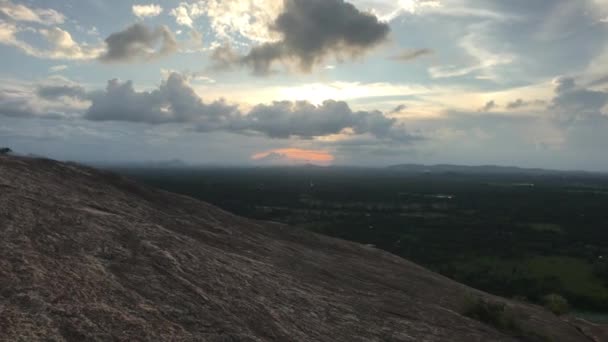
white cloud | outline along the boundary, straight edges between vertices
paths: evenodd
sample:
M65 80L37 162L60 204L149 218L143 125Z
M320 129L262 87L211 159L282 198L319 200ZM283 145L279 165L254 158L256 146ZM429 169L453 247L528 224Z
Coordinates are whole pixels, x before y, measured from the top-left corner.
M52 9L30 8L21 4L15 4L6 0L4 1L0 1L0 12L14 21L33 22L45 25L54 25L63 23L65 21L65 17L63 14Z
M155 4L148 4L146 5L133 5L132 7L132 11L134 15L140 18L150 17L154 17L159 15L163 12L163 8L159 5Z
M0 44L12 46L17 48L27 54L38 58L64 60L87 60L97 58L104 48L91 46L76 43L69 32L56 27L41 29L37 30L33 29L25 29L18 27L14 24L5 22L0 24ZM42 49L34 46L25 41L18 38L17 33L26 30L31 31L36 33L46 40L49 46L48 48Z
M189 27L193 27L194 20L203 15L203 11L199 7L198 3L191 4L187 3L180 3L179 6L171 10L170 15L174 16L178 25L186 26Z
M315 104L320 104L329 99L344 101L375 97L380 98L390 96L403 96L428 94L438 90L418 85L406 85L386 83L369 83L365 84L356 82L332 82L330 83L315 83L303 84L295 86L285 86L274 89L272 96L281 100L296 101L309 101Z
M198 71L193 72L189 71L180 72L172 69L160 69L162 79L168 79L170 75L174 73L178 73L183 76L186 81L193 83L199 83L214 84L218 81L208 76L204 72Z
M237 37L243 37L251 41L258 42L266 42L278 39L275 33L269 30L270 25L281 12L283 5L282 1L266 0L204 0L191 3L182 2L175 8L171 10L170 14L176 18L176 22L180 25L190 27L194 27L195 20L201 17L207 17L212 30L216 37L220 41L233 40Z
M601 18L599 21L604 23L608 23L608 0L593 0L594 7L592 13L593 11L592 15L595 15Z
M66 65L57 65L49 68L49 71L52 72L57 72L62 71L67 69L69 67Z
M477 72L477 78L482 79L489 79L496 80L498 77L494 69L497 67L510 64L516 60L516 56L509 53L499 53L491 51L487 47L484 36L479 32L483 32L488 24L487 22L470 26L470 33L463 37L459 45L467 54L476 61L468 66L459 66L451 65L430 67L428 71L432 78L444 78L464 76Z
M92 29L87 30L86 34L93 36L99 36L99 32L97 28L98 27L93 26L93 27L90 28Z
M502 21L510 19L508 15L485 8L472 6L471 1L461 0L352 0L352 3L363 10L367 10L377 15L381 20L389 22L400 18L405 15L437 15L453 17L470 17L484 19L489 19Z
M420 12L430 8L438 8L442 6L441 2L437 0L361 0L354 0L353 3L358 7L364 10L368 10L378 16L381 21L391 21L399 17L404 14L409 14L420 13Z
M583 72L583 77L584 81L589 82L600 77L605 77L608 72L608 44L604 46L601 52L594 57L588 64Z

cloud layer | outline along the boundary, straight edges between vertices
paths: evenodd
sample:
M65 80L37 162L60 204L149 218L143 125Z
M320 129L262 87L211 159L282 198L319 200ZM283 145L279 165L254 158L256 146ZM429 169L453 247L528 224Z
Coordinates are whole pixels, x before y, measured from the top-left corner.
M141 123L156 125L165 124L185 124L192 129L199 132L210 132L219 131L250 135L260 135L275 139L287 139L291 138L310 139L335 135L358 136L365 135L376 139L401 143L407 143L416 139L396 120L379 111L353 111L346 102L340 101L328 100L317 106L306 101L284 101L257 105L246 112L223 100L206 103L197 95L188 82L188 76L171 72L157 89L146 91L137 91L131 81L110 80L105 90L87 91L81 86L71 83L37 85L33 98L45 102L85 102L89 104L83 110L82 118L93 121L107 121ZM0 114L31 116L27 111L29 107L23 107L21 111L7 98L4 102L0 97Z

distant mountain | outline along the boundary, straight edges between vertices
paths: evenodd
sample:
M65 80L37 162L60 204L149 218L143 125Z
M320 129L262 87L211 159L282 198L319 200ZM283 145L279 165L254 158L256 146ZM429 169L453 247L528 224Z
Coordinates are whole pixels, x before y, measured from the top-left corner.
M603 327L568 318L561 319L539 307L489 295L457 283L405 260L374 248L318 235L275 223L250 220L236 216L194 199L149 188L118 175L74 164L22 157L0 156L0 341L369 341L549 341L572 342L606 341Z
M87 163L90 165L105 168L146 168L171 169L175 169L192 167L193 166L179 159L172 159L168 160L148 161L122 162L97 162L93 162Z
M503 166L490 165L474 166L468 166L444 164L432 165L410 164L402 164L390 166L386 169L398 171L418 173L452 173L475 174L526 174L541 175L567 173L588 173L583 171L564 171L535 168L526 168Z

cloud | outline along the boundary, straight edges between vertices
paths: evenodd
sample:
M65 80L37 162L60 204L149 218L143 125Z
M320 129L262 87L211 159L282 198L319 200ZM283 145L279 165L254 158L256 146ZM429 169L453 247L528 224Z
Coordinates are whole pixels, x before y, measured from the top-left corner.
M199 7L199 3L195 3L193 4L182 2L175 8L170 11L170 15L176 18L176 21L178 25L186 26L192 28L195 19L203 15L204 11L201 7ZM201 5L205 4L200 4Z
M39 29L27 28L21 28L14 24L6 22L0 22L0 44L11 46L17 48L28 55L44 59L73 60L86 60L96 58L103 50L99 47L83 44L79 44L72 39L72 35L68 32L57 27ZM17 34L26 31L39 36L42 40L46 41L47 48L38 48L21 39L17 38Z
M604 120L608 119L608 92L591 90L577 85L575 79L570 77L561 77L554 80L555 90L555 96L552 100L548 109L558 121L565 123L574 123L572 122L594 119L600 119Z
M37 84L6 82L0 88L0 116L23 118L50 118L55 119L72 117L76 117L80 111L88 106L85 99L86 93L83 88L76 85L61 77L52 76L52 77Z
M69 32L57 27L39 29L25 28L21 28L14 24L6 22L0 22L0 44L16 47L28 55L43 59L64 60L88 60L96 58L104 50L100 47L76 43ZM40 36L47 44L48 48L38 48L21 39L17 38L17 34L26 31Z
M59 72L67 69L69 67L66 65L56 65L49 68L49 72Z
M496 79L495 69L499 67L508 65L512 63L516 60L516 56L508 52L497 52L490 48L494 42L491 38L486 36L486 32L489 28L491 22L484 22L482 23L469 25L469 32L460 40L459 45L463 50L473 61L465 65L454 65L452 64L440 66L434 66L428 69L430 76L435 79L467 76L471 74L477 74L477 78Z
M507 109L515 109L520 108L526 106L526 103L521 99L517 99L516 101L508 103L507 105Z
M336 159L330 152L322 150L310 150L295 148L284 148L282 149L278 149L257 153L251 156L252 160L266 164L276 164L311 163L323 165L329 165Z
M516 100L508 103L506 107L506 108L511 110L533 106L537 106L546 105L546 102L542 100L525 101L521 99Z
M392 110L391 109L390 114L396 114L400 113L406 109L407 109L407 106L403 104L402 104L400 105L399 105Z
M155 17L159 15L163 12L163 8L159 5L155 4L148 4L146 5L133 5L132 7L132 11L134 15L140 18L151 17Z
M380 112L371 112L365 111L353 112L345 102L329 100L318 106L305 101L292 102L288 101L276 102L270 105L259 105L253 108L242 120L241 124L243 129L262 133L273 138L288 138L294 136L306 139L340 133L346 129L351 129L356 134L362 134L369 133L380 138L388 137L391 129L396 124L396 120L385 116Z
M170 72L157 88L143 91L137 91L131 81L109 80L105 89L90 91L78 84L57 76L42 83L13 88L0 88L0 115L26 117L72 117L101 122L128 122L154 125L175 124L194 132L226 132L249 136L257 136L279 139L296 138L306 140L331 137L350 138L360 136L396 144L406 144L419 139L407 131L403 124L379 111L355 111L344 101L327 100L318 105L305 101L283 101L257 105L246 111L222 99L207 103L197 94L189 83L195 75Z
M32 8L26 6L22 4L15 4L10 1L4 0L0 2L0 13L5 17L17 22L31 22L46 25L55 25L64 23L65 19L64 15L52 9Z
M165 79L170 78L171 74L175 73L179 74L188 82L194 83L198 82L202 83L213 84L217 82L216 80L208 76L204 72L200 71L187 71L179 72L175 70L169 69L161 69L161 76Z
M252 48L250 52L236 61L240 64L249 67L256 75L266 75L271 73L274 62L294 63L301 72L311 72L314 67L322 63L331 56L340 60L353 58L361 55L386 40L390 30L388 25L379 21L374 15L360 11L353 5L342 0L284 0L284 10L271 25L272 30L278 33L282 39L275 42L269 42ZM224 59L215 60L217 64L226 64L231 61ZM236 54L231 52L230 57Z
M177 51L178 45L172 32L165 26L160 26L154 29L151 29L141 23L137 23L122 31L114 33L105 39L107 51L98 58L103 62L109 63L116 62L128 62L136 59L150 60L171 54Z
M589 83L589 86L596 86L603 85L607 83L608 83L608 75L607 75L595 79Z
M22 91L3 87L4 88L0 88L0 115L7 117L17 117L26 118L40 116L44 114L37 105L33 102L31 98L25 95Z
M131 81L123 82L116 80L109 81L105 90L93 92L89 94L92 104L85 114L85 118L94 121L116 121L137 122L154 124L173 123L194 123L202 130L211 130L224 129L230 122L233 116L238 114L236 106L229 105L221 100L206 105L188 84L186 78L179 74L173 72L167 79L162 82L159 88L152 91L136 92Z
M200 17L205 17L209 23L211 32L215 37L217 42L236 42L243 39L254 42L266 42L276 40L276 33L272 32L269 28L274 20L280 13L283 7L283 1L271 0L202 0L204 1L184 2L180 3L177 7L171 10L170 14L175 18L178 25L193 27L196 20Z
M397 1L367 0L353 0L352 2L365 8L369 8L383 21L389 22L398 18L406 14L410 14L423 13L427 10L435 8L441 8L442 4L439 0L419 0Z
M44 53L41 54L53 59L81 59L83 60L92 58L99 53L99 49L81 45L75 42L69 32L56 27L53 28L40 30L39 33L46 38L53 48Z
M242 112L237 106L228 104L224 99L206 103L196 94L188 82L188 77L177 73L172 73L161 84L158 89L139 92L135 90L132 82L109 81L106 90L91 92L86 95L92 104L85 114L86 119L97 121L122 121L155 124L181 123L191 125L198 132L222 131L243 134L258 134L277 139L287 139L293 137L309 139L347 132L351 135L369 135L379 139L403 142L411 141L411 137L403 127L399 125L396 119L388 117L379 111L353 111L346 102L329 100L317 105L304 101L284 101L257 105L247 112ZM64 88L46 90L53 96L81 96L77 89Z
M62 97L65 97L77 99L87 99L87 92L82 86L70 84L66 84L64 85L39 85L37 88L36 94L40 97L44 99L51 100L55 100Z
M490 111L499 107L494 100L490 100L492 101L488 101L483 107L479 109L479 112L490 112Z
M421 49L411 50L407 50L397 55L391 57L390 59L392 60L404 62L408 62L419 58L433 54L435 52L431 49L425 48Z
M558 93L562 93L575 89L576 85L576 82L574 78L570 77L563 76L563 77L556 78L553 82L555 86L555 92Z
M221 71L227 71L232 70L241 62L241 58L236 51L234 51L230 45L222 45L212 50L210 57L212 62L210 66L210 70Z

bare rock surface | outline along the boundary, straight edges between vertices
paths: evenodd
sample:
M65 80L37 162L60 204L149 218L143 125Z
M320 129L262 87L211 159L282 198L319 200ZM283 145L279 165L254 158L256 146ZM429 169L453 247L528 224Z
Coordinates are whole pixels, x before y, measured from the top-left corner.
M317 235L278 224L244 219L197 200L146 187L114 174L68 163L0 155L0 341L378 341L576 341L587 342L593 340L574 323L565 321L538 307L494 297L459 284L396 256L366 246ZM524 330L534 332L535 340L507 332L462 315L463 303L468 296L504 303L514 313ZM593 336L600 336L599 327L593 326Z

